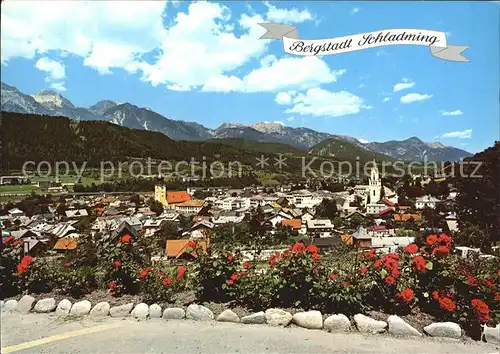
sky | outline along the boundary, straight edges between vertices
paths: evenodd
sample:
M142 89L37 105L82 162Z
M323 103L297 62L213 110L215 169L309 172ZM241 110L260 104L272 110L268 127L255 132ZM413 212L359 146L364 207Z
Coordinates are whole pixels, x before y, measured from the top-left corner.
M414 136L428 142L438 141L473 152L481 151L500 139L499 46L500 1L444 2L405 1L375 2L283 1L267 2L253 1L199 2L177 1L32 1L6 0L2 2L1 25L1 78L4 83L15 86L23 93L34 94L43 89L51 89L59 92L78 106L88 107L100 100L108 99L150 108L168 118L196 122L213 129L225 122L252 124L263 121L278 122L291 127L303 126L320 131L353 136L363 141L401 140ZM265 22L279 23L297 26L300 39L333 38L374 31L403 28L445 31L448 44L470 46L463 54L471 62L451 62L433 57L425 46L403 45L386 46L333 55L304 57L286 54L281 40L259 39L267 31L258 24Z

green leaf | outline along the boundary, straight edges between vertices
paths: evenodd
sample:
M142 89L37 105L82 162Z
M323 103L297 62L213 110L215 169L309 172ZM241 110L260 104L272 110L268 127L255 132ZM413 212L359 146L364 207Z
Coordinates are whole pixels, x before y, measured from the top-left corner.
M433 268L433 263L430 261L429 260L426 264L426 267L428 270L432 270Z

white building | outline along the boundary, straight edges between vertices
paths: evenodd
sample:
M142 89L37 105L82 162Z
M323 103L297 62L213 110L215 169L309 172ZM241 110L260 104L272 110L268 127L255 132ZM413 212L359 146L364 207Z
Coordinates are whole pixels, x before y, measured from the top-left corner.
M417 198L416 201L415 205L416 209L423 209L426 207L434 209L436 207L436 203L440 200L436 198L431 196L422 196L424 197Z

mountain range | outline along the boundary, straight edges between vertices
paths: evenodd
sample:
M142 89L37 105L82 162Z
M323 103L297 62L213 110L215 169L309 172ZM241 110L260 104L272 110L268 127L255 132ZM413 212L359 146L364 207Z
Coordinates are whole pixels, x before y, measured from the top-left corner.
M348 146L354 145L361 152L384 155L397 159L422 161L424 154L429 161L456 161L473 155L469 152L439 143L427 143L415 137L400 141L374 142L365 143L353 137L320 132L304 127L294 128L285 126L279 123L264 122L251 125L246 125L238 123L224 123L216 129L207 128L197 123L170 119L148 108L139 107L129 103L122 103L109 100L102 100L87 108L74 106L69 100L60 94L50 90L43 90L39 93L34 95L27 95L17 89L2 82L1 87L1 111L43 115L62 116L77 120L103 120L125 127L160 132L175 140L202 141L217 139L234 146L236 139L266 143L277 143L289 145L306 153L311 152L335 156L337 150L342 147L342 141ZM263 149L262 145L253 145ZM264 148L269 149L270 144ZM280 148L286 150L286 146Z

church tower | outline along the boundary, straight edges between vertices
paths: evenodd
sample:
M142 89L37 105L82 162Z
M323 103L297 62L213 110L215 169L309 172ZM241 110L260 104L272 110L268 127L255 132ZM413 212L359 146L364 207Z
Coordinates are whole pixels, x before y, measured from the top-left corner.
M377 203L380 199L381 186L381 182L377 165L374 158L373 163L374 167L372 168L370 177L369 182L369 197L368 201L372 204Z

